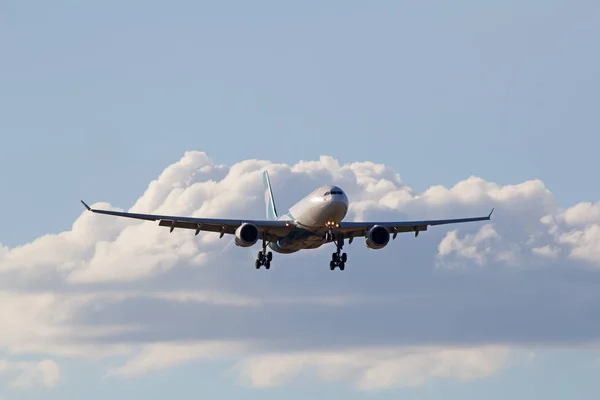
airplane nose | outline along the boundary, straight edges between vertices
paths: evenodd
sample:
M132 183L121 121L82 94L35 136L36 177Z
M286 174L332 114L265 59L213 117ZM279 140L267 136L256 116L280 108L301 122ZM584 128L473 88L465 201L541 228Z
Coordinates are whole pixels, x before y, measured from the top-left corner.
M327 208L328 208L332 210L337 210L342 209L346 207L346 203L345 199L341 196L336 196L335 198L331 198L327 203Z
M327 207L330 212L334 214L336 219L341 219L346 214L347 210L347 205L346 201L342 198L338 198L336 199L332 199L330 203L329 203Z

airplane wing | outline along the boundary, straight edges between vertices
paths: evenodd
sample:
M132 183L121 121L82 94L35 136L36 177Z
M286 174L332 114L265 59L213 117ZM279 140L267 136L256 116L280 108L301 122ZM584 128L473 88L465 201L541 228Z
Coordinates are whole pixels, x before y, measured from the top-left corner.
M345 237L349 238L365 236L368 230L375 225L386 227L393 235L394 240L398 233L405 232L414 232L416 237L420 231L426 231L428 226L472 222L490 220L494 209L492 209L490 213L484 217L478 217L454 219L433 220L411 221L385 222L341 222L338 227L336 227L334 231L338 233L342 233Z
M81 200L81 203L85 206L87 210L95 213L151 221L159 221L159 226L169 227L171 232L176 228L180 228L194 230L196 235L201 231L215 232L220 233L221 237L225 234L234 234L236 229L243 223L248 223L256 225L267 241L274 241L281 237L286 235L294 226L288 221L245 220L227 219L199 218L192 217L172 216L149 214L143 214L94 209Z

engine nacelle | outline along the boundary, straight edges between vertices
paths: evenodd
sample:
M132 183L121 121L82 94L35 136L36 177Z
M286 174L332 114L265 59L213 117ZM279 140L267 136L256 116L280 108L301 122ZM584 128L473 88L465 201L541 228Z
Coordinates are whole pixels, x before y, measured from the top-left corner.
M247 223L243 223L235 230L235 238L234 240L236 245L242 247L249 247L254 245L258 240L260 235L259 230L256 225Z
M375 225L367 232L366 237L366 246L371 249L381 249L385 247L388 243L390 239L390 234L388 230L384 226Z

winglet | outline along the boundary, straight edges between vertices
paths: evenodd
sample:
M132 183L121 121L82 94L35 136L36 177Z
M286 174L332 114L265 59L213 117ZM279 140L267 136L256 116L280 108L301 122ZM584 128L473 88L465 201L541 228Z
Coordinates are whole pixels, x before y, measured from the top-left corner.
M80 200L83 205L85 206L88 211L91 211L91 208L82 200Z
M494 211L494 209L493 207L489 214L487 218L490 219L491 219L491 216Z

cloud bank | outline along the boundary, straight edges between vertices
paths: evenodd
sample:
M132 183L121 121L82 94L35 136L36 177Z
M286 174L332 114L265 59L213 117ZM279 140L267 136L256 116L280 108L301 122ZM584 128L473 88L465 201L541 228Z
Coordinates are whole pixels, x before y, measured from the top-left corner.
M449 188L435 186L417 194L391 168L365 161L341 165L331 157L289 165L247 159L232 166L217 165L203 152L187 152L179 161L167 167L128 210L134 212L225 218L264 218L261 172L268 167L278 209L285 209L318 186L334 182L345 190L351 202L349 220L398 220L486 215L495 206L492 222L432 228L418 236L401 234L383 250L368 250L360 238L345 247L349 260L344 272L327 268L332 245L291 255L274 254L271 270L256 270L252 264L259 247L244 249L231 245L232 237L167 229L151 222L134 221L90 213L84 210L69 231L44 236L22 246L10 248L0 245L0 313L7 328L0 331L0 348L12 358L39 357L37 365L6 361L0 372L18 368L23 372L14 385L26 386L36 382L52 387L61 379L58 365L48 358L72 357L105 359L109 378L133 378L198 361L231 360L231 367L242 383L255 387L272 387L304 380L347 383L363 390L424 384L428 379L478 379L491 376L535 347L595 343L600 335L600 294L600 203L583 202L567 209L561 208L540 180L505 186L472 176ZM120 210L107 198L92 207Z

